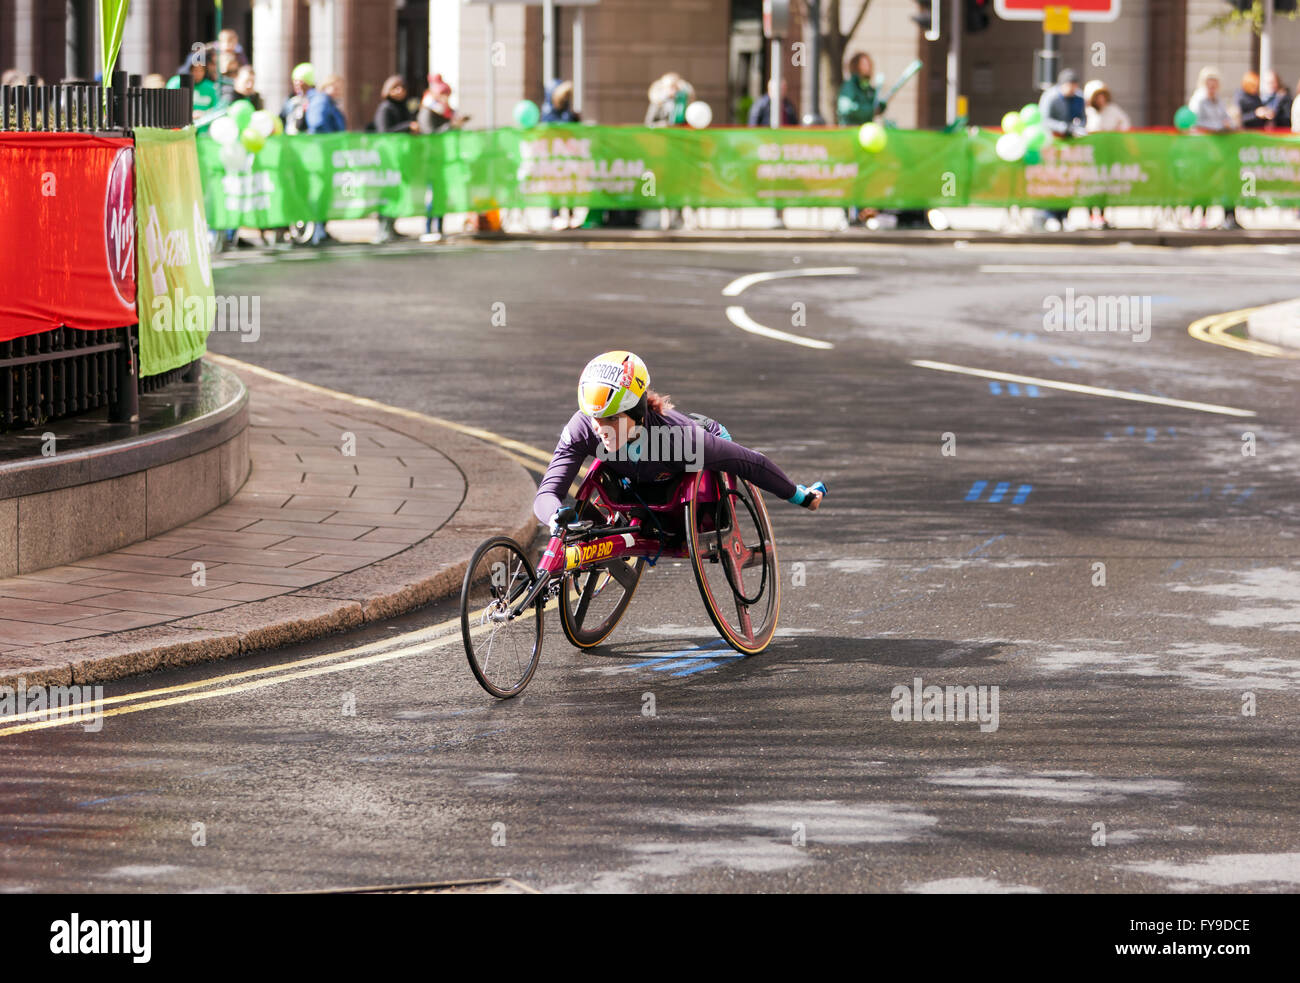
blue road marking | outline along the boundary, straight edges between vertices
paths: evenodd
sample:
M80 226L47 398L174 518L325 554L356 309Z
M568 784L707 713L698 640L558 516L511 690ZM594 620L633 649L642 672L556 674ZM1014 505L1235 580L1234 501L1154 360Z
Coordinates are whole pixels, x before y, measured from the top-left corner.
M1023 504L1033 490L1033 486L1028 484L1021 484L1018 489L1015 496L1012 501L1013 505Z
M1243 491L1234 501L1234 504L1240 504L1252 495L1254 489L1253 485Z
M1015 383L1008 383L1008 390L1010 395L1015 396L1021 395L1021 393L1019 385Z
M1130 425L1126 429L1126 435L1131 436L1135 435L1135 427Z
M1041 393L1036 385L1027 385L1026 390L1028 396L1035 398L1041 398Z
M1002 390L1001 386L998 382L990 381L989 383L989 387L991 394L997 395L1001 394Z
M1152 442L1156 440L1157 430L1153 427L1147 427L1146 430L1145 442Z
M711 661L678 671L670 674L675 677L683 677L721 665L734 660L735 659L725 659L717 661Z
M690 658L683 660L683 657L699 658L704 657L713 657L716 653L712 651L727 645L724 641L719 640L704 646L698 646L656 656L642 662L631 665L625 668L637 668L654 667L658 669L664 669L670 667L664 663L681 664L689 664Z
M990 503L999 503L1010 487L1010 482L999 482L996 486L993 492L989 497L987 501Z
M989 482L981 480L975 482L965 497L965 501L969 502L978 500L987 486Z
M970 556L982 551L992 544L1005 537L1005 532L991 538L984 543L970 551L967 555Z

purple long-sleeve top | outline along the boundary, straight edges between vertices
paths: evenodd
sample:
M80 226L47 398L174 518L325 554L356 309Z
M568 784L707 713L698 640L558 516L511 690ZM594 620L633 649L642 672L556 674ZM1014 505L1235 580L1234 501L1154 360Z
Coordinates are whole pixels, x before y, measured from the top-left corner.
M764 455L722 437L723 429L716 421L702 417L691 417L674 410L660 414L647 407L643 426L644 436L637 441L641 448L638 461L626 459L636 453L612 455L606 452L588 417L579 411L574 414L563 429L549 465L540 483L533 505L535 514L542 523L549 523L587 458L599 456L603 466L622 476L641 482L663 481L689 470L713 470L733 474L787 501L796 494L796 485L779 467Z

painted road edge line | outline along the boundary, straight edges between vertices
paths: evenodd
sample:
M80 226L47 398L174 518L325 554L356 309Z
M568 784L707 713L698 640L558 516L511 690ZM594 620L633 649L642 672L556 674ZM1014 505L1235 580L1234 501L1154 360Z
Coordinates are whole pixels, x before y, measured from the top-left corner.
M747 315L743 307L736 305L726 307L726 315L733 325L749 333L810 348L822 350L831 349L835 346L831 343L769 328L755 321Z
M825 276L858 275L859 269L849 267L832 267L830 268L814 268L752 273L735 279L722 289L723 296L737 296L750 286L760 282L781 279L809 276Z
M926 360L910 360L911 365L922 368L1012 382L1017 382L1076 393L1154 404L1238 417L1256 417L1255 411L1214 404L1168 398L1021 375Z
M1196 320L1188 326L1188 334L1197 340L1214 344L1224 347L1266 357L1296 358L1296 353L1268 343L1252 339L1243 339L1227 334L1228 329L1246 321L1250 315L1262 308L1256 307L1213 315Z

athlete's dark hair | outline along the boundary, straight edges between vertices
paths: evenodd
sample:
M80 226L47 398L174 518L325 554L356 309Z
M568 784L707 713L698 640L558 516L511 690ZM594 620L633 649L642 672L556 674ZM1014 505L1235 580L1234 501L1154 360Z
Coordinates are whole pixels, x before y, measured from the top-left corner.
M627 415L638 424L644 424L645 412L647 405L654 412L661 416L667 411L675 408L670 398L651 389L647 389L645 395L634 407L627 411Z

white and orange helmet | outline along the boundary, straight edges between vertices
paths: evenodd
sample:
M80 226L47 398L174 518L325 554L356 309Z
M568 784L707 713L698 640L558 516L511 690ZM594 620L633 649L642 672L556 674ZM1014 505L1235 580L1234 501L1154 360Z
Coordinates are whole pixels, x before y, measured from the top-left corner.
M628 412L638 405L649 387L649 374L644 362L636 354L626 351L610 351L597 356L588 363L581 374L578 389L578 400L580 411L592 418L605 418Z

